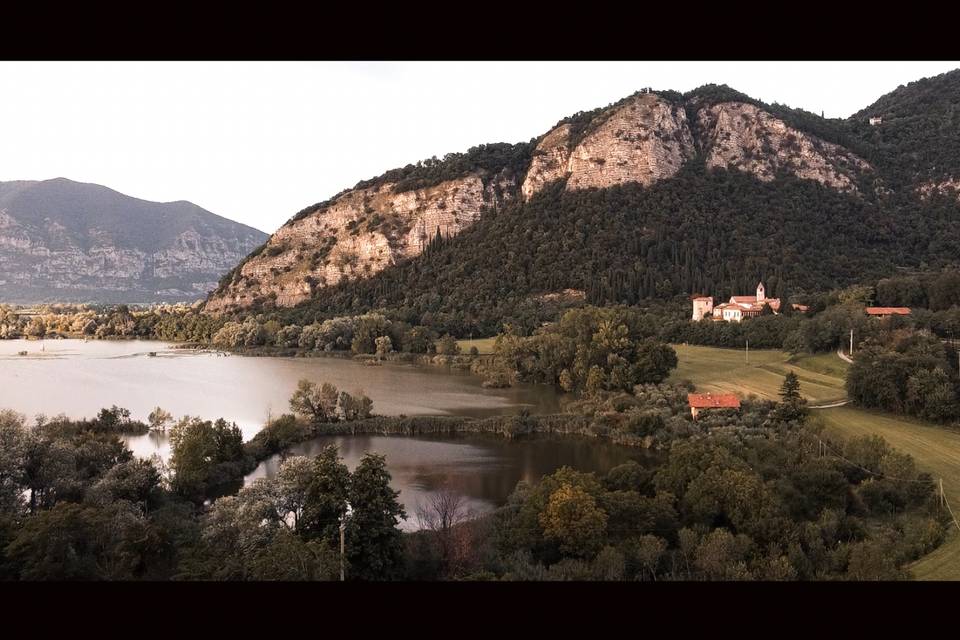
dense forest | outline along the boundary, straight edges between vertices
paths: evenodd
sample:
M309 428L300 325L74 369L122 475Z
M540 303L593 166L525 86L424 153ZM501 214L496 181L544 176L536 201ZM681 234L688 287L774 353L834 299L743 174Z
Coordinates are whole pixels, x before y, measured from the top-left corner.
M317 291L313 299L295 308L280 310L280 322L304 325L338 315L387 310L408 323L430 325L442 333L493 335L506 325L535 327L557 309L542 310L542 295L571 289L584 292L590 304L644 304L696 293L725 297L750 290L762 279L773 297L815 293L917 270L934 271L957 263L960 247L956 193L918 190L923 183L957 176L960 145L957 106L960 101L960 70L900 87L849 119L830 119L779 104L768 105L723 85L707 85L686 93L658 92L662 99L685 106L696 138L696 109L723 101L747 102L763 109L799 130L845 147L874 165L857 176L858 193L844 193L784 174L767 183L737 171L706 170L701 156L686 162L677 176L646 189L638 184L565 192L562 179L530 200L487 211L479 222L452 239L438 236L423 255L404 261L371 278L349 281ZM526 143L484 145L387 172L356 187L395 182L403 188L423 187L473 171L522 179L538 139ZM577 143L631 96L608 106L572 115L556 123L571 125L570 146ZM323 208L323 202L298 213L295 219ZM868 124L871 115L884 118L879 127Z
M960 225L955 224L957 204L942 196L923 205L908 199L898 205L838 193L811 182L787 178L765 184L738 172L709 171L688 164L676 178L648 189L635 185L567 193L559 183L528 201L491 213L454 238L437 238L423 255L367 279L342 283L294 309L278 311L283 317L301 324L313 319L380 308L394 309L405 319L418 325L425 314L452 316L448 332L490 334L537 312L534 296L569 289L582 290L592 304L636 304L695 292L724 298L751 290L763 279L771 296L787 297L795 293L822 291L893 274L898 268L930 268L953 263L960 254Z

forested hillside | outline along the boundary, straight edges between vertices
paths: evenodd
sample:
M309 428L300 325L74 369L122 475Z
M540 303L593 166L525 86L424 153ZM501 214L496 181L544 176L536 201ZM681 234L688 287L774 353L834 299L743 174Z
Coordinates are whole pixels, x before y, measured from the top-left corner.
M504 324L539 317L543 300L572 289L590 304L638 303L697 293L723 297L752 291L761 279L774 297L827 290L916 270L936 270L957 264L960 248L960 173L960 125L955 114L960 98L960 71L900 87L848 120L828 119L782 105L767 105L725 86L709 85L687 93L642 91L606 107L569 116L531 143L490 145L390 172L300 213L257 254L224 279L206 307L215 312L276 310L284 317L303 324L334 315L388 308L408 322L434 324L459 334L497 332ZM873 115L884 119L877 127L867 122ZM414 225L421 225L416 243L411 239Z

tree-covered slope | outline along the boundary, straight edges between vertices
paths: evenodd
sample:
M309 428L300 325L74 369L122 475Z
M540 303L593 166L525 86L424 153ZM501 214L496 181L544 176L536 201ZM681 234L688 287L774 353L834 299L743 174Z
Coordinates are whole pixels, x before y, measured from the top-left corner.
M960 69L941 75L912 82L883 96L873 104L849 118L850 135L856 138L856 145L864 151L870 161L880 168L896 186L907 186L915 182L938 181L960 177ZM883 118L881 125L871 126L868 122L871 117Z
M534 322L544 297L571 289L593 303L634 303L695 292L723 297L752 290L762 278L773 296L831 288L894 274L902 268L935 268L956 263L960 256L960 179L954 185L952 163L960 163L960 149L950 147L960 135L953 108L960 102L959 71L905 86L850 119L828 119L783 105L768 105L725 86L708 85L684 94L646 89L613 104L561 120L551 129L528 144L490 145L419 166L410 166L358 185L319 208L299 213L297 222L277 233L263 251L270 255L240 266L211 298L216 311L275 310L302 321L344 312L394 308L406 320L420 322L424 315L459 334L499 329L501 321ZM339 265L333 280L323 278L333 267L303 258L336 231L338 244L362 249L377 249L373 241L366 248L356 240L372 228L369 218L384 188L396 204L409 196L404 190L431 188L472 173L481 177L484 190L494 183L505 187L506 197L477 196L468 211L471 224L425 226L417 251L395 252L389 258L352 270ZM358 199L357 189L374 189L363 195L363 204L343 216L335 203ZM446 204L411 190L426 211ZM871 127L868 114L884 117L883 125Z
M412 322L426 314L446 316L449 329L458 333L496 331L501 320L509 322L534 312L534 296L570 289L584 290L589 303L633 303L696 291L722 297L753 291L761 278L772 296L831 288L896 271L898 267L947 264L960 255L960 226L949 207L889 207L881 203L788 177L767 184L735 171L708 171L691 165L675 178L648 189L633 184L602 190L565 192L559 183L530 200L489 215L456 237L436 240L423 255L368 279L341 284L285 313L305 321L312 317L377 308L399 309Z

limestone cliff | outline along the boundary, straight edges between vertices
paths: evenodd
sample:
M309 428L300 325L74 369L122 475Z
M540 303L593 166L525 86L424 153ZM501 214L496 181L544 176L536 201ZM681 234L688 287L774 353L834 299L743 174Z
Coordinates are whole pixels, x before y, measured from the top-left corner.
M956 178L950 178L945 180L924 182L915 189L922 199L926 199L935 194L950 196L957 198L960 202L960 179Z
M475 173L425 188L399 191L390 183L349 191L311 214L288 223L274 234L262 251L248 259L233 275L232 279L209 299L205 309L215 312L247 307L258 301L270 300L278 306L293 306L309 298L318 289L336 284L345 279L368 277L405 258L419 255L438 232L446 237L455 235L478 220L484 208L500 206L513 195L516 185L512 180Z
M856 191L855 174L871 169L867 163L845 149L789 127L786 123L754 105L736 102L724 102L700 109L696 115L706 167L734 169L747 172L764 181L772 181L778 172L785 172L802 179L812 180L841 191Z
M853 153L790 126L760 107L728 98L705 102L696 95L686 98L675 93L660 94L645 90L606 108L566 119L542 136L519 168L449 169L443 181L430 174L444 163L432 163L414 180L393 177L400 169L359 185L314 210L294 218L274 234L264 248L241 263L209 298L205 310L216 313L241 310L266 304L287 308L321 295L323 289L344 281L371 277L404 259L419 255L438 231L444 236L454 236L477 221L486 209L496 209L516 198L528 201L550 184L562 182L564 190L603 189L632 182L649 187L675 176L692 159L701 157L707 170L723 168L749 173L766 182L783 173L843 191L856 192L858 176L873 169ZM432 186L413 188L420 180Z
M266 238L266 234L215 215L187 202L155 203L129 197L101 186L58 179L40 182L25 181L0 183L0 302L82 301L87 302L140 302L196 300L214 288L219 278Z
M604 188L629 182L637 182L646 186L674 175L696 151L683 106L669 103L655 94L645 92L600 115L589 125L586 134L571 148L570 125L564 124L549 132L539 144L522 187L523 198L529 199L545 185L555 180L567 178L566 189L571 190L595 187Z

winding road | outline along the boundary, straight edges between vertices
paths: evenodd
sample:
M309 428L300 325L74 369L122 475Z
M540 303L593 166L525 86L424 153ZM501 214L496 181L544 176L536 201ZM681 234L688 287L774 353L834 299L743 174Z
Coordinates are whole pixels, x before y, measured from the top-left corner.
M847 399L845 400L822 405L808 406L809 409L826 409L838 407L848 404L851 400ZM836 352L839 357L846 362L852 364L852 359L843 353L842 346Z

